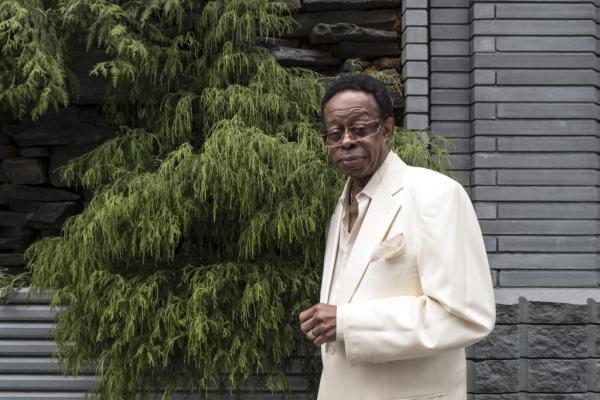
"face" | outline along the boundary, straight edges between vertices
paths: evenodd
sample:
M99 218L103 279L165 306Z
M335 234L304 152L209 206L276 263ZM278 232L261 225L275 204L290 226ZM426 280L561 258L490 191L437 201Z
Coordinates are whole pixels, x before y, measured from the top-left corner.
M389 139L394 127L394 119L390 117L384 121L380 119L379 133L360 141L352 141L347 133L342 140L341 145L330 149L330 158L333 164L345 175L360 183L365 183L374 174L385 159L389 151ZM379 108L375 99L371 94L365 92L352 90L346 90L338 93L327 102L324 108L324 117L325 127L328 132L335 128L343 130L355 124L380 118ZM377 129L378 125L374 125L372 129Z

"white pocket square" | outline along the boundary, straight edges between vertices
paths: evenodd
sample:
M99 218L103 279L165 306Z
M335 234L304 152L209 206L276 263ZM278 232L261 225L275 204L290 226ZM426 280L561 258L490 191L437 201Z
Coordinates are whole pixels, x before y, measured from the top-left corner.
M375 246L370 257L371 261L376 260L387 260L400 255L404 252L404 237L402 232L396 235Z

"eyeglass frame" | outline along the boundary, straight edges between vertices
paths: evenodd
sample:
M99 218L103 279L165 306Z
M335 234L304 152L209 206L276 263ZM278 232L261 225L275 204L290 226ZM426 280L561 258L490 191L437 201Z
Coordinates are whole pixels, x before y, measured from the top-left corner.
M382 125L381 121L382 117L381 116L377 118L369 121L359 121L350 126L345 126L338 144L325 144L326 147L330 148L334 148L339 147L343 145L344 136L348 135L353 142L357 142L365 140L378 134ZM350 131L352 128L358 125L364 125L365 127L372 124L374 122L378 122L377 130L373 133L363 137L358 137ZM328 142L330 133L329 132L325 132L321 134L326 143Z

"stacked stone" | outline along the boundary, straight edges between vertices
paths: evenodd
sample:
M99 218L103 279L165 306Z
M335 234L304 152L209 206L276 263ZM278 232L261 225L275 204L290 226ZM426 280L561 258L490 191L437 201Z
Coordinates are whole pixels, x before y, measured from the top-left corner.
M590 298L586 304L576 304L527 301L522 297L517 304L497 304L497 322L493 333L485 340L467 349L467 355L469 360L468 384L471 400L520 400L524 399L537 400L580 400L600 398L600 355L599 314L598 303Z
M282 65L310 68L331 77L351 72L372 73L378 71L384 73L385 80L392 92L395 107L398 112L398 119L402 118L400 111L404 105L401 71L401 0L287 0L286 2L298 24L295 32L286 38L269 40L267 44L273 54Z

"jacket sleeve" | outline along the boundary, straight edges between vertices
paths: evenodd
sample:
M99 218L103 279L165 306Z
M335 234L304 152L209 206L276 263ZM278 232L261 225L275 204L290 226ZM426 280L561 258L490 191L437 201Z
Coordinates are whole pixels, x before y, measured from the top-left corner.
M429 356L441 352L467 346L482 339L493 330L495 319L495 301L487 257L479 225L470 200L462 186L454 182L448 183L444 182L421 208L417 263L423 294L417 297L405 296L349 303L342 306L343 322L342 328L347 360L351 365L359 363L377 363Z

